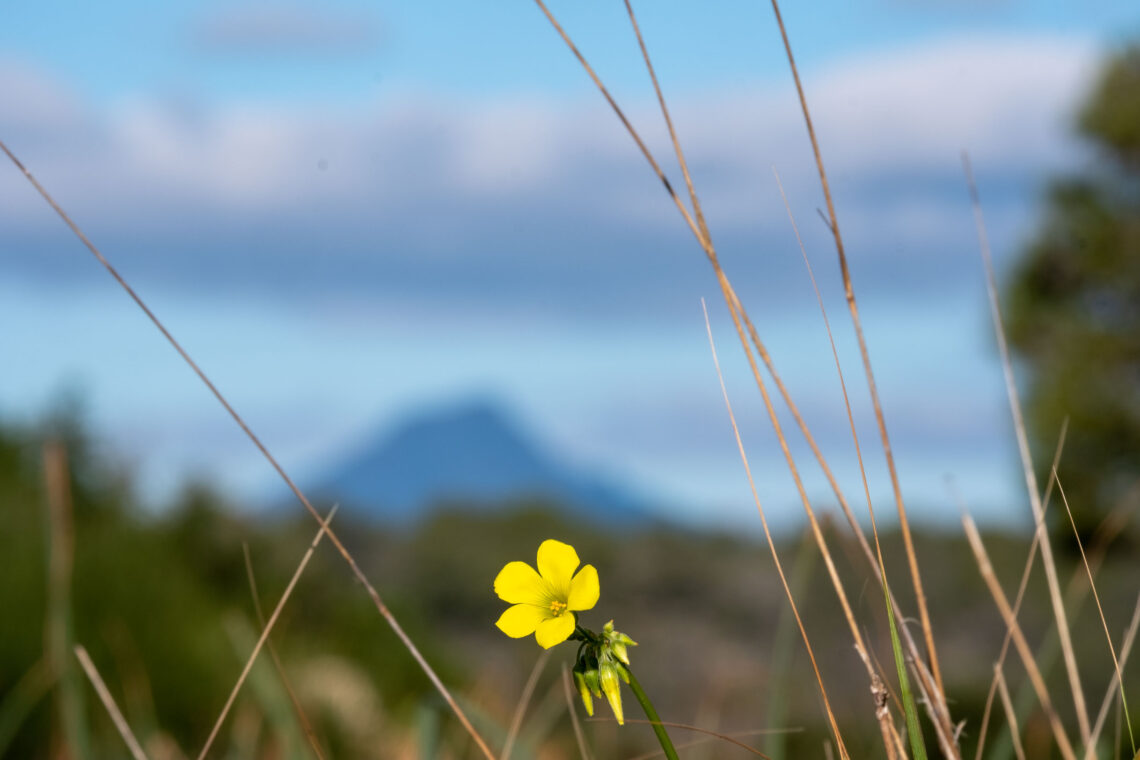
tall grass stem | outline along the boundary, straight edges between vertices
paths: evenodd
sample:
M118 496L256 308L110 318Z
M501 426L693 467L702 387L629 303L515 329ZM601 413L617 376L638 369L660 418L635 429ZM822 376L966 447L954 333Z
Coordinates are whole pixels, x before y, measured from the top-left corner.
M1030 449L1002 318L990 246L979 194L968 153L963 152L962 161L974 214L994 330L999 352L1027 489L1040 540L1040 552L1058 632L1082 742L1087 744L1090 737L1089 719L1056 568Z

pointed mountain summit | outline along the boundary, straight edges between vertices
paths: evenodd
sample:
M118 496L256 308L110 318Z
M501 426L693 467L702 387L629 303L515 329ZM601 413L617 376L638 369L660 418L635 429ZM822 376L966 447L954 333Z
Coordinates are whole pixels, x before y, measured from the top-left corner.
M411 522L428 513L435 506L445 502L467 504L473 507L491 508L524 498L540 499L598 523L628 524L649 518L645 506L625 490L598 477L569 468L542 447L499 405L483 399L413 415L390 431L376 437L316 481L319 485L314 491L378 519L400 523Z

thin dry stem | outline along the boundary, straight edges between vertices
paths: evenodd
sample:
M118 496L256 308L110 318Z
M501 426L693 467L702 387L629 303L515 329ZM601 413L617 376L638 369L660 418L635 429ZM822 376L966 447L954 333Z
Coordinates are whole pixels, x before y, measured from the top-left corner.
M844 247L826 172L807 101L777 0L770 1L778 25L806 124L828 211L829 226L835 242L846 298L857 339L893 490L910 571L929 657L929 665L934 677L941 702L945 704L945 691L940 670L929 614L899 480L870 358L862 327Z
M1002 671L1011 641L1012 633L1008 629L995 664L995 675L991 682L981 722L975 760L981 760L993 704L998 687L997 674ZM1040 540L1040 532L1035 530L1026 561L1023 570L1013 608L1014 617L1018 615L1026 593ZM1053 471L1055 471L1061 457L1067 435L1068 417L1062 425L1053 459ZM1042 517L1048 509L1055 478L1051 475L1047 485L1042 507Z
M692 216L679 197L650 151L622 110L574 43L558 22L542 0L534 0L540 9L590 77L625 127L677 206L693 233L709 254L710 246L705 244L705 240Z
M1018 760L1027 760L1022 745L1016 713L1011 699L1003 673L999 665L995 663L994 670L994 677L1008 724L1014 750Z
M592 760L584 737L579 719L577 715L574 702L573 687L569 670L565 664L562 666L562 680L568 709L580 756L582 760Z
M973 519L968 515L963 515L963 522L970 545L981 574L991 593L1008 629L1012 632L1013 641L1051 727L1058 746L1065 760L1075 760L1075 754L1050 698L1048 691L1036 662L1005 595L997 579Z
M1126 666L1140 623L1140 596L1138 596L1137 601L1131 621L1126 631L1121 650L1119 672L1115 673L1108 686L1095 722L1092 729L1090 742L1086 748L1085 760L1095 757L1095 748L1107 717L1107 713L1115 697L1118 693L1119 675Z
M115 702L107 687L85 649L82 645L76 645L74 651L76 656L91 682L96 692L128 748L134 760L147 760L147 757Z
M610 105L660 180L711 263L729 307L739 334L741 330L739 320L743 320L751 338L810 445L837 495L848 519L858 534L864 550L873 566L875 561L865 538L824 458L792 401L753 325L721 267L710 238L702 231L703 223L696 222L675 191L646 145L600 79L573 42L542 1L534 0ZM927 703L940 741L945 742L952 734L944 696L939 691L937 703ZM758 384L762 386L762 381L747 344L747 339L741 334L741 341ZM914 659L919 659L918 649L904 624L899 626ZM700 215L699 202L692 190L683 153L678 150L678 158L686 175L696 212ZM670 119L666 116L675 147L679 147ZM663 101L655 75L651 71L659 99ZM896 614L902 619L896 603Z
M627 718L624 722L634 724L657 725L700 733L710 737L730 743L743 749L754 755L771 760L769 756L749 745L734 739L732 735L721 733L690 724L666 721L653 721L642 719L631 719ZM612 718L598 717L590 718L591 722L609 722L617 719ZM746 735L754 735L754 732L746 732ZM650 757L661 753L657 752Z
M634 13L630 0L624 0L627 11L656 94L689 195L699 230L704 239L711 244L711 238L686 160L649 54Z
M879 677L864 654L866 649L843 585L809 499L772 402L750 349L738 315L734 313L733 318L741 343L745 351L771 422L811 527L812 533L824 559L828 574L841 605L857 650L868 669L868 676L872 683ZM636 19L630 0L625 0L625 5L670 136L674 150L684 177L703 243L712 261L730 310L743 314L744 310L714 254L710 235L688 166L647 48ZM876 714L889 721L890 713L876 709ZM884 735L889 736L894 728L890 726L884 726Z
M1119 685L1122 705L1126 705L1121 666L1109 630L1091 568L1065 493L1056 468L1052 472L1052 477L1056 482L1078 546L1089 584L1103 628L1114 665L1115 677ZM1090 730L1090 738L1086 743L1086 747L1093 745ZM1131 739L1131 727L1130 722L1126 721Z
M866 652L866 647L837 569L800 475L768 391L750 348L739 316L741 308L738 301L729 301L730 312L739 337L744 347L771 424L785 459L785 463L793 479L804 510L808 518L813 537L823 557L828 574L840 604L857 652ZM873 681L877 674L866 658L861 658L868 668L868 678Z
M714 364L739 452L745 469L749 485L776 568L804 642L820 689L826 711L841 757L848 758L848 754L833 713L811 644L780 561L757 490L722 375L706 308L702 298L702 308Z
M37 191L84 245L140 308L229 414L286 484L302 505L321 526L325 524L318 512L276 459L214 384L117 270L6 145L0 140L0 149L24 175ZM495 760L487 744L475 729L458 704L383 601L379 594L337 535L331 529L328 534L330 540L368 594L378 611L442 696L487 760Z
M712 264L720 286L730 310L739 336L762 394L771 408L759 371L748 345L748 341L740 322L738 311L739 301L726 276L720 266L711 242L702 230L676 193L646 145L600 79L542 0L535 0L537 5L601 92L631 136L672 199ZM679 144L668 120L675 145ZM684 162L683 153L679 153L679 160ZM845 754L845 746L839 743ZM657 87L659 98L663 100Z
M751 340L778 389L784 402L800 430L827 480L878 583L883 584L884 575L877 557L877 551L873 550L843 491L834 475L814 437L776 369L770 355L746 312L741 307L741 314ZM953 733L948 706L942 693L935 690L939 701L925 705L941 744L945 743ZM920 663L923 659L903 615L902 609L887 583L887 588L900 633L913 661ZM853 416L843 372L838 360L838 355L829 329L829 335L847 411L849 424L852 428L856 452L863 474L864 493L868 492L858 435L854 430ZM868 507L874 533L876 524L873 507L868 494ZM798 230L793 219L793 228L799 238Z
M962 159L972 204L986 277L986 283L994 329L999 351L1027 488L1040 540L1040 550L1050 596L1082 741L1087 744L1090 734L1089 719L1057 573L1032 460L1018 393L1014 376L1001 313L990 247L977 187L968 154L963 153Z
M874 701L876 718L879 726L883 743L886 750L888 760L896 760L900 757L906 758L901 739L895 729L890 710L890 694L879 675L875 672L871 684L871 693ZM865 653L860 652L862 656L867 659ZM871 667L868 661L866 666Z
M824 559L827 570L840 602L858 651L864 652L866 648L831 555L808 497L776 413L751 353L747 347L747 341L734 315L740 337L747 353L764 401L767 412L811 526L812 533ZM711 240L685 158L646 46L629 0L624 1L648 71L682 171L701 233L706 242L711 248ZM726 299L731 291L733 298L729 306L743 312L743 308L731 288L725 288ZM875 676L873 668L868 675ZM721 273L726 283L728 278Z
M312 726L293 688L284 668L283 664L271 639L267 639L266 646L274 666L290 700L295 714L306 736L310 746L318 760L325 760ZM254 609L260 628L264 629L266 624L259 598L259 594L248 545L244 541L242 545L244 561Z
M539 656L524 686L505 740L500 760L509 760L527 708L532 698L538 679L550 658L551 650L545 650Z
M329 523L338 508L334 506L311 542L277 604L269 619L263 627L261 634L253 650L250 654L215 723L202 749L198 755L198 760L204 760L210 749L258 655L266 642L284 607L312 556L317 546L326 533Z
M717 734L688 742L675 744L675 748L679 750L691 748L711 743L723 739L743 738L776 734L781 733L798 733L803 729L784 729L780 730L758 729L759 730L742 731L723 734ZM664 751L659 749L654 751L628 758L628 760L649 760L663 755ZM678 723L677 728L689 728Z
M857 521L806 425L779 378L769 363L769 370L784 395L784 399L817 457L873 570L878 583L886 589L900 630L907 645L919 680L931 676L929 670L922 666L922 660L899 606L887 581L877 524L858 435L845 378L828 316L814 272L778 172L773 166L774 176L817 300L828 338L841 390L858 463L875 545L875 553L872 554L861 526ZM958 753L948 706L936 684L925 684L924 692L936 699L928 698L924 703L934 726L938 740L948 757L956 757ZM749 331L760 352L759 337L754 327L749 323ZM892 724L891 732L897 738L898 734Z

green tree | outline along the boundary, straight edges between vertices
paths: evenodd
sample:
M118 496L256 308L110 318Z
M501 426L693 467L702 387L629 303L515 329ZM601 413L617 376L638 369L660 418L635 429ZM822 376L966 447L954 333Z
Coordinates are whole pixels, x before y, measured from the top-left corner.
M1008 291L1010 341L1031 371L1027 413L1039 460L1051 454L1064 418L1071 420L1059 475L1083 539L1115 508L1140 496L1140 196L1140 45L1135 45L1110 58L1077 118L1078 132L1097 149L1095 160L1080 173L1058 179L1049 186L1043 222L1013 274ZM1053 511L1060 534L1072 535L1062 509Z

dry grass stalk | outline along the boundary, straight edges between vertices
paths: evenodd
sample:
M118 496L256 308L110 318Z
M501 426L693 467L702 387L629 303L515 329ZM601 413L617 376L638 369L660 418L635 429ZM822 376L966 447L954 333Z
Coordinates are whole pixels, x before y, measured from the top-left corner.
M809 656L824 703L825 708L841 758L849 758L847 751L833 713L815 656L777 552L753 477L721 371L706 309L702 300L706 327L714 364L739 452L744 466L749 485L775 565Z
M511 722L499 760L509 760L517 737L522 725L523 718L532 698L538 679L550 658L552 650L544 650L538 658L525 684Z
M1075 760L1075 754L1050 698L1047 688L1032 653L997 579L975 524L970 516L964 515L963 522L968 540L983 578L990 590L1008 629L1012 634L1013 641L1048 720L1059 749L1066 760Z
M731 316L745 351L772 427L785 459L785 463L792 476L805 513L808 518L812 534L824 560L828 575L840 604L858 653L863 656L867 649L831 553L805 488L768 391L744 333L740 315L743 311L738 300L729 301ZM869 680L873 683L878 676L867 658L861 656L861 660L867 666ZM876 703L875 714L881 718L890 721L890 710L883 712ZM726 298L735 298L735 293L726 288ZM883 734L889 736L891 732L888 726ZM721 276L727 284L727 279L721 271Z
M764 729L753 730L719 734L713 734L707 737L683 743L674 743L677 750L692 748L709 744L721 740L727 740L768 735L775 733L798 733L803 729L790 729L775 731ZM665 753L660 749L629 758L627 760L651 760ZM704 730L682 724L666 724L683 729L687 728L704 732ZM748 747L751 751L755 748Z
M888 760L897 760L897 758L906 758L905 746L893 723L890 711L890 694L880 676L871 667L870 663L866 662L867 666L874 673L870 688L875 707L875 712ZM860 652L865 661L867 660L866 653Z
M727 734L714 731L690 724L667 721L651 721L643 719L634 719L626 718L625 723L648 725L659 725L703 734L713 739L728 742L754 755L771 760L769 756L757 749L738 740L733 736L748 736L764 734L769 732L761 730L745 732L737 734ZM590 722L613 722L615 718L598 717L590 719ZM657 751L646 756L651 757L664 753Z
M874 553L839 486L799 412L770 363L767 367L784 395L785 401L813 450L836 495L879 585L884 588L918 678L925 681L923 690L928 698L923 702L934 727L939 743L947 757L958 757L959 753L948 706L931 673L925 666L890 586L885 579L885 570L873 504L870 494L862 452L845 379L830 323L814 273L778 172L773 168L774 176L816 297L830 345L844 402L859 467L875 544ZM760 338L749 321L748 327L754 343L761 352ZM891 725L891 732L897 739L898 733Z
M535 0L536 4L551 24L594 83L631 136L676 205L691 230L708 254L709 249L692 216L675 191L658 163L624 113L580 51L542 0Z
M781 35L807 128L828 212L828 225L835 241L846 298L860 350L861 357L892 485L912 581L914 587L929 658L929 666L935 680L941 703L945 705L945 694L926 601L900 484L867 346L862 327L839 226L821 152L803 87L777 0L770 0Z
M697 229L694 230L714 268L731 310L735 309L745 324L752 341L777 385L783 397L825 471L854 529L859 536L867 552L867 556L875 569L881 583L883 583L881 552L877 564L871 553L861 529L850 510L821 452L815 444L798 410L792 402L790 396L775 370L774 366L756 330L719 264L704 217L699 198L695 190L684 154L670 115L645 43L629 0L625 0L625 5L657 97L677 159L686 183L696 220ZM828 549L820 531L813 511L804 491L798 472L787 446L781 427L773 411L766 389L752 357L745 338L741 334L741 340L757 383L763 397L777 436L781 443L789 469L795 481L818 544L827 564L830 576L852 631L858 651L863 652L865 648L847 602L845 593L836 573ZM935 725L938 737L948 757L955 757L959 754L941 681L933 646L933 641L928 618L924 618L924 629L927 633L928 643L937 688L928 685L927 691L934 695L936 699L927 701L927 708ZM878 546L878 535L862 460L846 390L844 383L843 390L855 443L868 501L876 542ZM908 556L910 557L921 609L925 615L926 609L920 580L917 575L917 565L914 559L913 549L909 542L909 534L904 511L901 516L905 535L908 541ZM668 192L673 195L672 188L630 124L619 111L622 121L630 131L662 180ZM905 636L908 642L912 657L916 661L922 661L916 646L908 631ZM906 630L902 622L901 614L888 586L887 591L900 622L900 627ZM814 143L814 134L801 88L800 95ZM849 301L853 306L853 292L848 278L846 282ZM879 410L880 428L886 442L886 429ZM888 444L885 443L887 456L893 470L893 461ZM789 58L798 86L799 82L794 60ZM816 145L816 157L822 174L823 168ZM827 327L834 354L835 348L829 324ZM614 108L618 110L616 105L603 88L603 92ZM839 367L838 356L836 352L835 357L842 384L842 371ZM591 71L591 76L600 88L602 84ZM674 200L684 212L683 204L674 195ZM800 240L800 248L807 263L806 253ZM556 25L565 40L569 43L568 37ZM841 239L839 243L841 259L843 257L842 244ZM900 492L895 478L896 496ZM585 63L581 55L575 52L581 62ZM826 194L826 174L823 175ZM874 680L875 674L872 670L869 674ZM858 317L857 312L854 316L858 327ZM797 241L800 237L797 227L796 232ZM686 216L686 220L692 225L692 220ZM871 378L872 391L874 392L873 378ZM819 297L821 309L823 309L822 299ZM785 32L784 41L787 46L787 37ZM826 311L823 317L827 325ZM793 229L797 226L792 218ZM816 287L817 299L819 296L818 287ZM903 509L901 499L898 506ZM812 274L813 287L816 285ZM780 12L776 7L777 18ZM788 53L790 58L791 52L789 46ZM736 324L739 333L740 325ZM870 367L868 362L867 367L869 373ZM780 191L784 195L782 185ZM828 192L828 199L830 204L830 196ZM810 262L808 268L811 274ZM787 207L786 196L784 202ZM868 662L864 656L864 662Z
M806 514L809 520L812 533L824 559L828 574L838 597L857 649L862 654L866 648L837 570L800 476L765 384L748 347L748 341L737 322L738 333L747 354L768 414ZM689 194L700 232L711 250L711 239L680 142L678 138L646 46L629 0L624 0L633 28L656 94ZM742 315L744 308L729 285L724 290L726 299L731 297L730 308ZM728 279L718 267L718 274L727 285ZM869 676L873 679L876 675L873 669L869 669ZM864 657L863 662L870 662Z
M1040 540L1040 551L1075 709L1082 742L1087 744L1090 734L1088 712L1078 670L1065 608L1063 602L1050 540L1044 518L1044 510L1028 444L1028 440L1002 319L991 252L979 195L968 154L963 153L962 159L972 204L986 277L986 283L994 329L999 351L1027 488Z
M91 682L96 692L128 748L134 760L147 760L145 753L130 728L84 647L78 644L74 650L76 656Z
M1112 678L1108 686L1095 722L1092 729L1090 741L1086 747L1085 760L1090 760L1096 756L1095 750L1111 704L1118 695L1118 686L1120 682L1120 676L1127 663L1140 623L1140 595L1138 597L1131 621L1126 631L1121 648L1119 668Z
M711 248L711 238L681 145L675 129L653 65L634 13L630 0L624 0L625 5L660 107L688 191L700 234Z
M204 760L211 747L258 655L265 644L284 607L312 556L317 546L328 530L328 525L338 508L334 505L327 518L322 521L321 526L302 558L270 617L263 627L261 634L253 650L249 656L214 725L202 749L198 755L198 760Z
M266 639L266 645L275 669L289 698L295 714L305 734L314 755L320 760L324 760L324 756L313 728L294 690L275 647L270 639ZM258 589L248 545L243 541L242 548L246 572L256 616L261 629L266 629L266 623L260 602Z
M1073 531L1087 576L1090 589L1094 598L1113 662L1115 679L1119 685L1121 702L1127 716L1127 704L1124 690L1121 665L1114 647L1090 565L1061 482L1055 466L1051 476L1057 483L1057 487L1060 494ZM1131 727L1130 721L1126 721L1133 750L1135 751L1135 743ZM1086 744L1086 752L1088 747L1094 746L1090 730L1090 737Z
M742 318L751 340L782 398L813 454L832 490L873 573L878 584L883 585L884 575L876 555L827 461L776 368L772 359L757 330L745 311L739 306ZM954 733L948 705L941 691L934 690L939 700L924 705L942 744ZM905 620L902 610L888 583L887 588L900 635L913 661L921 662L923 658ZM868 491L857 433L855 429L845 382L832 338L832 349L838 371L849 422L852 428L856 452L863 475L864 492ZM870 496L866 494L873 530L876 524ZM830 338L830 327L824 316Z
M581 760L592 760L582 730L574 702L574 688L571 682L570 672L567 666L563 663L562 672L562 681L567 705Z
M998 676L1002 671L1011 641L1012 632L1008 629L995 664L995 673L988 692L979 731L975 760L981 760L985 745L992 708L998 687ZM1017 617L1024 599L1040 540L1040 532L1035 530L1026 561L1022 573L1013 607L1013 615ZM1067 417L1062 426L1053 458L1053 472L1059 463L1067 436L1068 420ZM1047 484L1042 511L1043 516L1048 507L1055 479L1051 476ZM1010 728L1012 734L1016 722ZM963 504L962 513L966 512Z
M598 88L633 139L672 199L712 264L721 288L731 313L741 342L744 347L754 374L769 409L771 404L741 324L738 312L739 301L720 265L710 239L703 232L703 218L699 226L676 193L653 155L593 69L542 0L535 0L537 5ZM666 118L680 161L685 162L672 126L671 119ZM830 708L822 682L817 669L817 677L829 714ZM653 76L660 102L667 112L654 74ZM686 176L694 202L696 197L686 168ZM641 45L652 73L652 68L643 44ZM834 717L829 715L833 728L837 732ZM786 442L780 434L782 444L786 449ZM844 753L843 743L840 739L839 744Z
M994 665L994 682L997 686L1012 740L1012 745L1018 760L1026 760L1025 752L1021 741L1016 712L1012 703L1005 679L999 664Z
M1094 534L1094 540L1088 554L1088 565L1092 575L1096 576L1112 543L1128 524L1131 512L1138 504L1134 499L1125 498L1100 524ZM1065 608L1075 614L1080 610L1089 590L1086 574L1073 573L1064 595ZM1032 570L1038 539L1036 532L1026 561L1018 594L1013 610L1016 616L1025 592L1029 574ZM987 701L979 737L977 760L981 759L992 701L996 692L996 679L991 684L990 694ZM1054 480L1051 472L1043 500L1043 510L1048 511ZM1062 432L1054 458L1053 469L1057 468L1068 420L1062 425ZM998 662L1002 665L1010 640L1008 630ZM1038 657L1052 645L1048 639L1038 648ZM1094 727L1090 741L1095 746L1097 732ZM1122 667L1126 658L1122 657Z
M30 172L9 149L4 142L0 140L0 149L25 177L62 220L139 307L209 390L277 473L309 514L324 527L325 522L302 491L220 391L117 270ZM377 610L433 684L487 760L495 760L494 755L449 691L383 601L379 593L360 568L355 559L333 531L328 530L329 539L368 594Z
M866 649L834 563L805 490L760 372L750 348L741 321L746 323L756 343L760 342L743 307L718 261L684 155L647 49L629 0L625 4L670 135L671 140L688 189L696 222L676 194L654 157L599 78L551 13L540 0L535 1L602 93L629 132L672 198L704 250L712 265L731 313L740 340L798 491L817 543L825 560L829 574L855 641L856 648L862 653ZM766 357L766 362L773 373L770 358ZM868 675L873 679L876 675L872 669Z

